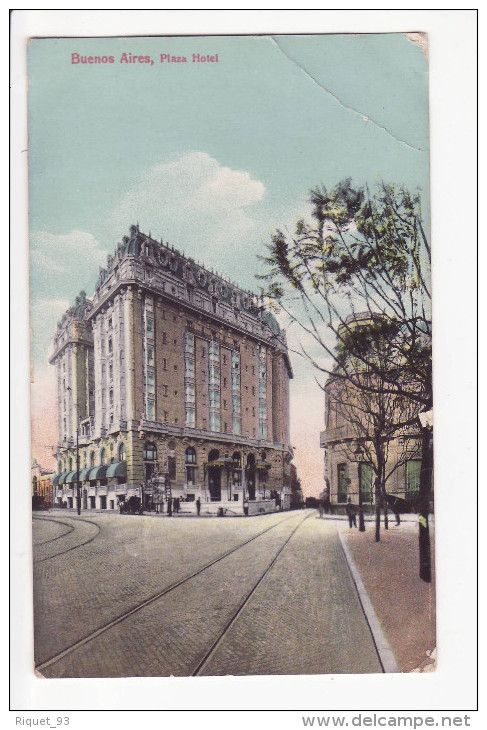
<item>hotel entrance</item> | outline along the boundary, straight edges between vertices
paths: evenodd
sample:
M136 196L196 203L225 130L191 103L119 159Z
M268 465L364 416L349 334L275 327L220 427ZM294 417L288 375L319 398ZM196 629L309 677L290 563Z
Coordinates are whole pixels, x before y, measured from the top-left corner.
M208 472L208 483L211 501L221 501L221 467L218 463L219 455L219 450L213 450L209 452L208 460L208 464L207 468ZM211 462L217 462L213 464L213 466Z

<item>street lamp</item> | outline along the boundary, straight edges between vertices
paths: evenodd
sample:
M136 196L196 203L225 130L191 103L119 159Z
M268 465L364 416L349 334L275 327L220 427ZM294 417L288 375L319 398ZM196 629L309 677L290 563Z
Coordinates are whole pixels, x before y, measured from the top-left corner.
M78 404L74 403L74 399L72 389L69 385L66 389L70 392L73 405L73 408L75 408L76 414L76 490L77 510L77 514L80 515L81 513L81 490L79 476L80 478L80 468L79 445L79 419Z
M428 411L424 411L418 414L418 420L420 424L422 433L422 454L419 491L419 559L420 567L419 572L420 578L426 582L430 583L432 578L431 571L431 549L428 519L429 515L429 507L431 479L433 464L433 409Z

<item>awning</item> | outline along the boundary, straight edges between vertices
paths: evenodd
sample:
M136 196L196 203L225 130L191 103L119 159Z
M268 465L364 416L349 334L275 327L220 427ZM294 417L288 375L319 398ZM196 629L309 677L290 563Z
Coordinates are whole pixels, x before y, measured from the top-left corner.
M117 461L119 462L114 462L109 465L106 472L106 477L122 477L122 478L127 476L127 466L126 461Z
M66 484L76 482L78 481L78 474L77 470L69 473L68 474L66 478L65 481ZM82 476L82 471L86 471L84 470L80 470L79 473L79 481L82 481L83 477Z
M103 465L91 468L90 467L89 473L86 475L85 480L90 480L102 479L106 478L107 465Z
M61 477L62 477L64 473L60 473L62 474L57 474L53 477L52 482L52 486L58 486L59 481Z
M68 478L73 476L76 472L70 471L68 472L64 472L60 477L58 484L64 484L68 482Z
M87 467L89 468L84 468L80 470L80 474L79 477L80 481L85 481L87 478L88 473L90 472L93 467Z

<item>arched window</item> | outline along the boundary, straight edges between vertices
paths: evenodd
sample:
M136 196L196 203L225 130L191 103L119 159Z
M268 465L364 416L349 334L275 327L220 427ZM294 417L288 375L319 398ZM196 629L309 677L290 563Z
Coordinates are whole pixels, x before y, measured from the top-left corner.
M73 461L72 457L69 457L68 464L68 471L72 471L73 467Z
M104 448L103 447L100 451L100 465L105 465L106 461L106 452Z
M188 447L185 452L186 479L188 485L194 485L196 482L196 450L192 447Z
M118 450L118 460L121 461L125 461L126 459L126 449L125 445L122 441L119 445Z
M90 467L94 467L95 463L95 452L93 451L91 451L89 458L89 463Z
M185 452L185 463L188 464L195 464L196 462L196 452L194 448L192 447L188 447Z
M157 461L157 450L155 444L151 442L146 442L144 446L143 457L144 461Z
M219 451L215 449L214 449L210 451L208 457L208 461L210 462L218 460L219 456Z

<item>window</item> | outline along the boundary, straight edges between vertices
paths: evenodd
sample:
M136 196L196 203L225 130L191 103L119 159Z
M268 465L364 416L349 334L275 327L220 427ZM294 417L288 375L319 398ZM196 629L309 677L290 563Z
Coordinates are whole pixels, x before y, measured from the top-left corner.
M167 343L167 336L166 332L163 332L162 335L162 343L165 344Z
M152 345L148 345L147 348L147 364L150 366L154 366L154 348Z
M187 427L194 428L195 426L195 408L190 406L186 406L185 411L185 424Z
M121 461L126 461L126 448L124 443L123 442L119 444L118 451L118 460Z
M359 486L361 495L363 501L368 502L372 501L373 470L371 463L359 463Z
M168 386L166 385L162 385L162 392L163 396L167 396L168 394Z
M108 350L109 354L111 354L113 350L113 344L111 336L108 340Z
M220 414L216 412L210 412L210 430L213 431L220 431L221 425Z
M185 452L185 463L188 464L196 464L196 452L194 448L192 447L188 447Z
M109 403L112 408L113 406L114 398L114 394L112 389L110 389L109 394Z
M148 371L147 374L147 392L151 394L155 394L155 375L153 371Z
M190 359L185 359L185 377L190 377L190 378L194 377L194 360Z
M154 319L151 317L147 317L146 320L146 332L148 336L153 336L154 332Z
M410 498L415 496L419 493L420 483L421 460L408 460L406 463L406 498Z
M346 502L348 495L348 486L349 482L348 475L348 464L342 463L337 465L338 481L337 502Z
M166 370L167 370L167 359L165 358L163 358L163 369Z
M194 334L190 332L186 332L185 337L185 352L189 354L194 354Z
M155 402L152 400L148 400L147 403L147 418L150 422L155 420Z
M111 363L109 366L109 379L112 380L113 380L113 366Z
M100 465L105 465L106 463L106 452L104 448L102 448L100 452Z
M241 418L240 416L236 416L234 415L232 419L232 433L235 435L241 435Z
M93 451L90 452L89 461L89 465L90 467L94 467L95 465L95 452Z
M185 401L188 403L194 403L195 401L195 387L194 383L186 383L185 388Z
M143 459L146 461L155 461L157 458L157 452L155 444L151 442L146 442L144 446L143 455Z

